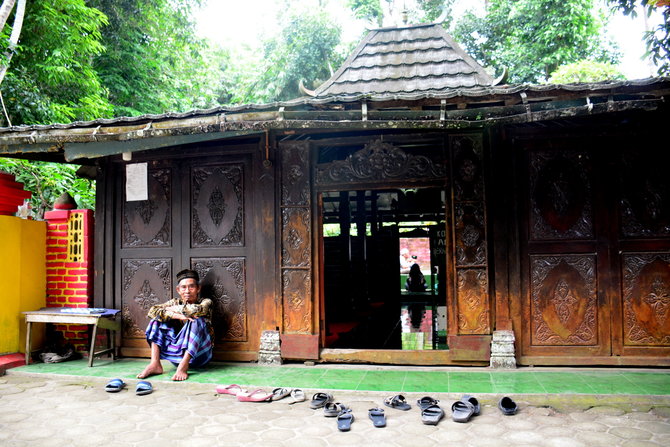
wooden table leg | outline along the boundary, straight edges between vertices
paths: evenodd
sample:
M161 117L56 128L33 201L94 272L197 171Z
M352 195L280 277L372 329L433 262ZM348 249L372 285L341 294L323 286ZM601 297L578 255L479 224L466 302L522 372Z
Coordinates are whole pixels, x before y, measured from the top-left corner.
M92 367L94 357L95 345L97 334L97 324L93 324L92 337L91 335L90 347L89 358L88 367Z
M25 364L28 365L30 361L31 347L31 337L32 323L28 321L26 323L26 338L25 359Z

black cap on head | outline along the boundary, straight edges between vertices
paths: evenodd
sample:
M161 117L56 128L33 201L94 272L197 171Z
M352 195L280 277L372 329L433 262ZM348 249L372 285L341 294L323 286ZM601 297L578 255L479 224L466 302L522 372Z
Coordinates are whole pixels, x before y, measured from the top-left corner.
M177 273L176 277L178 285L182 280L187 279L191 279L189 278L195 279L196 283L199 283L199 275L197 271L189 269L185 269Z

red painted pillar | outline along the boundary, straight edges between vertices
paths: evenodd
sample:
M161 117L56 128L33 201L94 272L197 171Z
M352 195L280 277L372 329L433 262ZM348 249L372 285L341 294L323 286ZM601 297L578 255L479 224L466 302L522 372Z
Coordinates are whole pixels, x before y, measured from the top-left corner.
M46 251L47 287L47 297L46 301L48 307L93 307L93 240L94 218L93 211L88 209L76 210L67 210L61 209L46 212L44 217L47 222L47 247ZM66 341L73 344L78 351L86 351L88 344L88 328L84 325L58 325L58 329L62 331Z

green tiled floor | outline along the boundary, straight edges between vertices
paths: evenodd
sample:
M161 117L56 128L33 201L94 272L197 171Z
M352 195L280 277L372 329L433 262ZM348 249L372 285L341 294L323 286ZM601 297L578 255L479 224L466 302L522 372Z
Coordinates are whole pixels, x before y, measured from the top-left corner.
M189 381L201 383L224 384L236 383L243 386L280 387L401 392L489 393L512 394L609 394L670 395L670 370L657 370L591 369L567 368L563 370L540 368L496 371L479 368L442 368L396 367L386 368L358 366L354 367L339 365L294 366L288 365L268 367L238 363L212 363L207 368L192 370ZM131 379L144 367L147 361L139 359L122 359L115 362L105 359L96 360L92 369L87 366L86 359L56 364L34 364L16 369L24 372ZM174 367L167 365L165 373L151 380L170 380Z

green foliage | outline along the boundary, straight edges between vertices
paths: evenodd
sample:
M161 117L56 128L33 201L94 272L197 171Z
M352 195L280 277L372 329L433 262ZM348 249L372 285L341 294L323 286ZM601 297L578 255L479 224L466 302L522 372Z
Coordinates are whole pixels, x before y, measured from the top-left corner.
M102 36L107 50L95 57L94 66L107 90L116 116L132 116L149 113L157 114L169 111L181 111L214 106L215 95L211 85L217 83L213 76L216 72L205 55L208 46L203 40L196 37L192 18L192 9L200 4L200 0L88 0L89 4L103 12L109 18L109 24L102 29Z
M485 17L479 18L471 13L466 13L456 26L453 33L456 40L464 46L467 52L485 66L491 67L499 74L506 66L509 70L509 81L513 83L544 81L558 66L588 58L601 62L617 62L618 55L610 42L603 41L601 35L602 17L595 8L593 0L489 0Z
M444 10L450 11L451 7L455 0L416 0L416 8L410 8L406 1L394 0L347 0L347 7L353 11L355 17L361 19L368 21L378 27L382 27L384 22L385 16L389 11L398 9L406 11L409 19L408 23L412 24L425 23L431 23L441 16ZM445 23L450 23L452 15L448 14Z
M105 16L98 10L88 7L83 0L60 0L56 2L48 0L36 0L27 2L21 40L1 89L12 124L26 124L56 122L67 122L92 119L111 115L111 107L107 99L107 93L90 61L105 50L101 42L100 28L107 23ZM10 30L4 29L3 37L9 34Z
M653 61L658 67L657 72L659 76L670 76L670 3L666 0L608 0L608 4L614 9L619 9L626 15L633 17L637 16L636 7L638 6L642 7L648 15L657 8L661 9L663 20L661 24L657 25L655 29L645 32L644 37L647 48L647 55L651 57Z
M548 82L554 84L596 82L610 80L622 80L626 78L615 65L604 63L595 62L584 60L578 62L564 65L560 67L550 75Z
M384 13L381 3L382 0L347 0L347 5L354 13L354 17L376 24L379 28L383 25Z
M36 124L61 123L115 116L127 116L210 107L216 105L215 89L217 72L214 61L208 57L208 44L195 36L192 9L200 5L200 0L37 0L27 2L21 40L1 88L12 124ZM0 50L5 50L11 29L8 25L2 32Z
M33 194L30 200L32 217L41 220L45 211L52 209L55 201L62 193L67 192L72 196L77 203L79 209L95 209L95 181L80 178L75 175L79 166L75 165L30 161L6 158L0 158L0 171L7 172L15 175L17 181L24 184L24 189L31 191Z
M224 86L228 88L220 95L233 103L254 103L287 100L302 96L298 87L300 80L304 80L307 87L311 88L330 78L330 67L338 67L343 58L335 50L340 41L340 29L324 11L304 11L288 12L281 30L275 37L265 40L261 60L254 59L236 60L237 67L228 72L230 68L230 59L222 61L226 68Z

